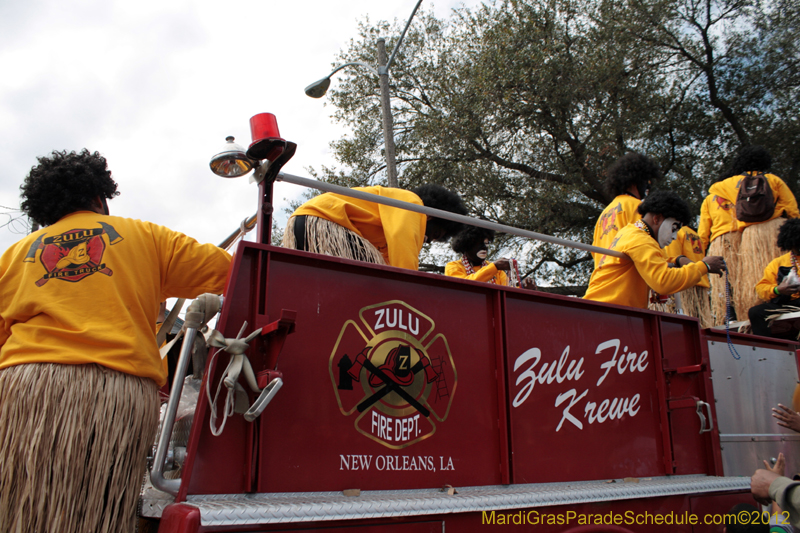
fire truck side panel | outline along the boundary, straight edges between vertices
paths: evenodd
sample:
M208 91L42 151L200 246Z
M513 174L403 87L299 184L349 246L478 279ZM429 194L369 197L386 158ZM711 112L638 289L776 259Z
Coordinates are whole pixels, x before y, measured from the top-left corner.
M182 483L177 501L185 499L186 494L240 493L252 491L252 444L254 432L253 424L245 421L240 414L227 419L222 433L218 437L212 434L209 427L210 415L204 380L199 396L187 450L187 459L182 472ZM260 270L259 254L241 245L235 255L226 292L226 301L217 326L226 337L236 337L240 327L245 320L253 324L256 312L253 288L259 286L258 274ZM209 381L212 385L211 396L215 395L223 372L228 363L228 355L220 352L213 361L209 357L205 372L212 376ZM217 401L217 428L222 422L222 414L226 391L223 386ZM255 365L260 358L252 357ZM247 333L253 330L248 328Z
M508 332L508 373L513 461L513 478L516 483L552 482L565 479L583 480L637 476L658 476L664 474L660 403L656 384L658 367L655 359L651 316L629 309L593 306L585 302L509 292L506 301L508 315L515 318Z
M755 469L763 467L763 459L775 459L781 451L786 457L786 473L800 472L798 457L800 435L787 428L780 427L771 415L771 409L781 404L791 407L793 395L798 382L797 345L753 336L732 335L732 348L728 345L726 335L707 332L707 339L712 379L725 476L751 475Z
M673 465L671 473L681 475L704 473L710 475L722 475L718 441L718 431L713 426L713 395L710 388L708 356L695 321L664 316L659 319L663 370L667 394Z
M714 356L694 319L354 262L250 243L239 245L218 328L227 338L236 337L246 320L244 335L264 327L264 334L251 343L247 355L256 373L273 368L283 372L284 385L260 417L250 424L239 413L229 418L220 437L209 431L210 410L204 387L201 391L183 468L181 489L175 501L197 506L209 516L228 512L231 520L197 526L195 514L164 512L163 531L179 531L184 520L188 531L291 531L350 526L391 530L402 524L410 532L441 528L442 522L458 531L506 529L496 518L515 520L515 513L612 515L625 513L675 516L694 510L725 512L731 500L747 500L741 481L710 478L722 474L718 429L708 430L715 415L710 369ZM390 501L385 514L347 515L348 503L364 506L372 498L424 503L426 511L398 512ZM306 498L310 509L326 514L325 497L340 502L345 488L364 491L318 519L291 503ZM230 356L222 351L205 368L213 397ZM537 531L592 532L596 524L538 522ZM781 343L760 340L759 348L782 349L795 366L782 370L782 379L796 380L796 361ZM289 335L273 335L271 326L282 316L295 320L296 329ZM449 484L462 492L449 511L439 489ZM635 522L616 525L614 531L650 531L653 526ZM714 531L680 523L670 531ZM219 427L226 388L216 402ZM486 512L495 509L495 522L487 523ZM490 501L474 495L486 487ZM729 491L719 502L708 495ZM573 491L584 491L566 506Z
M501 323L490 286L453 287L440 277L427 277L333 260L311 259L303 255L271 252L266 295L267 314L272 318L288 307L297 312L297 331L287 338L277 366L284 372L284 386L260 419L258 492L288 492L314 490L387 489L497 484L501 483L500 417L498 408L497 349L495 326ZM405 384L387 384L376 375L376 368L393 377L406 371ZM359 373L348 375L347 370L364 363ZM408 346L405 353L393 349Z

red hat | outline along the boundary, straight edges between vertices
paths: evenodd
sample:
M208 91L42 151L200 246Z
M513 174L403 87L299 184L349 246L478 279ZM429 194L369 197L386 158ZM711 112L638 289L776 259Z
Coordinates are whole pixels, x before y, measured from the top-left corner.
M259 160L267 159L273 162L282 153L286 146L286 142L280 135L275 115L270 113L260 113L250 118L251 136L253 141L249 147L246 154L250 159Z
M378 369L388 378L395 383L402 386L407 386L413 383L415 375L411 370L410 346L400 345L390 351L384 362ZM369 382L372 387L378 387L384 383L382 379L375 373L370 376Z

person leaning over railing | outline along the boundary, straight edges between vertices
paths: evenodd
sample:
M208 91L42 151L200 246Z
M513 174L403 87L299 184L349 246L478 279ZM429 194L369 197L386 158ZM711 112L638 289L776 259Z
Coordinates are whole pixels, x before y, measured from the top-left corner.
M324 193L304 203L289 218L284 234L283 247L356 260L417 270L420 250L425 242L438 241L445 242L455 235L465 226L461 223L428 216L423 214L334 193ZM355 190L463 215L468 211L458 195L438 185L425 184L410 191L379 186L354 188Z
M626 254L629 260L605 254L591 276L585 299L647 309L649 287L660 294L673 294L695 285L708 273L719 274L725 270L724 260L720 257L707 257L700 261L692 262L686 257L677 258L677 267L672 269L662 248L673 242L680 227L692 218L687 204L676 193L667 191L658 191L651 194L639 205L638 210L642 218L620 230L610 249Z
M146 466L146 457L155 437L159 416L158 388L166 383L167 372L159 353L154 329L161 301L171 297L192 298L204 293L222 294L232 257L225 251L154 223L108 215L107 201L119 194L104 157L86 150L79 152L55 152L38 160L21 186L22 211L44 227L8 248L0 258L0 521L5 531L77 533L134 531L137 501Z

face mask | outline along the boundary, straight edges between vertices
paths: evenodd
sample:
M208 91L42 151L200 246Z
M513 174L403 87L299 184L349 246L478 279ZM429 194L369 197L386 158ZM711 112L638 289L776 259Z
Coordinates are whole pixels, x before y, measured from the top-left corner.
M483 260L485 260L488 255L488 250L487 250L489 242L488 239L484 241L484 245L476 254L477 257Z
M640 197L640 199L644 200L648 194L650 186L649 182L645 184L643 183L638 184L637 187Z
M666 218L664 220L659 228L658 235L658 242L661 247L664 248L677 238L677 233L681 226L680 222L673 218Z

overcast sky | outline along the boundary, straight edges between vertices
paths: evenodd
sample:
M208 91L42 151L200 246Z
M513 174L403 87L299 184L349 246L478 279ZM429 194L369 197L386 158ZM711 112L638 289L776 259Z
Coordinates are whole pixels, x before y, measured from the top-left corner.
M0 206L0 227L20 213L8 210L19 207L19 186L37 158L54 150L97 150L106 157L121 194L110 203L111 214L149 220L186 233L203 242L219 242L236 229L242 219L256 212L258 189L244 178L226 180L210 173L209 158L221 148L227 135L233 135L245 148L250 142L249 117L266 111L276 114L282 137L299 145L295 156L283 169L289 173L308 177L307 168L333 164L328 143L347 133L330 119L334 107L303 95L304 87L329 73L338 52L356 35L358 20L407 20L417 0L295 0L291 1L131 0L8 0L0 2ZM477 6L480 0L424 0L422 6L445 18L455 6ZM0 253L24 235L25 227L18 222L0 228ZM289 184L278 184L275 195L277 212L303 189Z

